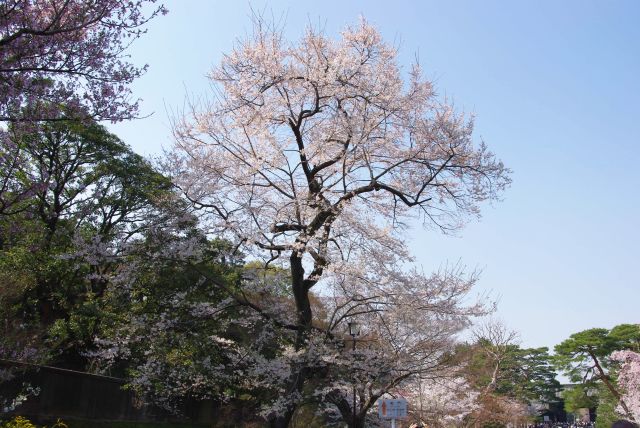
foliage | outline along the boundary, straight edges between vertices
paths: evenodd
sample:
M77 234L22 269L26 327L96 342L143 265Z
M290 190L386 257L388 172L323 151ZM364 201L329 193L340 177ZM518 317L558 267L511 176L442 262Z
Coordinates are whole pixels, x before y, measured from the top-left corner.
M233 287L239 279L241 259L230 254L229 244L221 241L210 241L193 231L181 236L175 235L170 228L158 225L153 233L133 245L126 257L127 269L123 269L111 280L105 300L109 321L102 326L97 342L98 350L88 354L101 369L127 376L131 381L128 386L146 400L177 413L186 399L227 398L243 393L241 380L234 378L226 367L231 364L223 347L233 339L250 341L251 330L243 330L240 315L225 297L224 286ZM178 247L180 253L167 253L167 246ZM188 225L183 223L175 231L184 233ZM191 252L190 256L185 250L188 246Z
M356 383L360 420L366 418L369 410L383 393L399 388L412 376L436 376L445 364L443 358L453 344L452 335L466 325L466 318L478 309L450 306L473 285L473 280L456 283L435 275L428 287L407 287L402 294L395 283L387 284L388 289L396 288L393 295L381 289L378 299L332 299L322 296L315 298L316 313L323 317L317 328L328 335L314 337L312 351L295 352L295 337L290 326L276 321L278 315L290 311L293 304L291 296L274 292L273 284L287 278L286 272L271 268L266 273L260 271L255 263L247 263L240 271L244 279L237 289L234 285L238 277L221 275L220 267L202 262L211 258L203 251L196 251L194 257L184 257L185 252L168 253L163 246L182 248L173 241L186 239L157 229L152 239L143 241L144 249L133 252L145 257L127 257L129 269L120 272L113 295L125 306L114 305L113 313L117 318L108 324L116 327L103 331L99 352L92 355L112 369L123 362L130 366L131 385L147 399L177 412L185 397L212 398L225 401L243 396L248 405L258 407L282 393L292 363L316 369L320 376L309 383L305 403L314 405L328 418L349 419L352 381ZM357 348L353 351L346 349L343 330L345 315L357 310L365 322ZM217 263L234 260L223 247ZM381 305L386 308L383 319L375 308ZM420 310L427 302L435 312ZM203 249L203 241L189 246ZM161 249L162 259L156 258L154 251ZM260 311L253 308L259 303L262 307Z
M555 347L555 361L557 366L574 381L578 382L588 380L593 376L597 378L605 375L609 367L609 356L614 350L631 349L637 349L640 338L640 326L633 324L622 324L611 329L597 328L587 330L573 334L566 340Z
M515 332L509 331L500 322L491 321L481 326L477 327L474 333L475 339L474 343L459 347L458 351L468 356L469 361L466 370L466 375L475 387L481 390L486 394L494 394L530 404L556 402L556 394L560 387L547 348L522 348L517 344Z
M131 43L145 32L145 24L156 15L167 12L163 6L155 6L156 0L136 0L132 1L114 0L5 0L0 3L0 122L13 123L13 129L0 128L0 203L0 215L20 210L21 202L31 197L36 190L49 186L48 177L29 186L15 187L15 177L32 171L23 171L29 165L24 156L23 134L36 134L42 122L66 120L105 120L118 121L135 116L138 110L138 101L132 100L129 86L147 67L136 67L128 61L126 50ZM22 176L32 182L34 177Z
M560 386L556 379L556 375L547 348L521 348L517 341L517 333L509 330L501 322L491 319L476 326L473 331L473 342L457 344L451 355L452 366L457 368L457 374L466 381L470 390L475 392L476 396L473 407L469 406L470 410L464 412L464 425L482 426L486 424L497 424L501 425L525 423L531 422L536 415L549 405L558 401L556 394Z
M134 421L101 421L93 419L92 420L70 419L67 424L71 428L211 428L211 425L191 423L164 422L152 421L154 422ZM54 425L50 428L59 428ZM216 427L224 425L213 425Z
M562 397L564 401L564 408L566 412L572 413L576 413L578 409L585 408L591 409L597 407L598 401L598 396L595 388L586 386L581 384L578 384L563 391Z
M471 318L491 312L491 305L467 298L479 275L455 264L429 275L414 266L404 240L408 222L420 218L425 226L451 233L479 214L483 202L497 200L510 181L508 169L483 145L472 141L473 122L438 97L416 63L405 76L397 63L397 54L366 21L345 30L338 41L310 28L298 44L285 44L281 31L256 18L255 33L237 46L212 73L217 101L176 122L176 146L165 161L173 183L97 123L96 119L122 120L137 114L127 86L145 70L129 64L124 55L127 44L140 36L147 21L165 10L149 0L41 1L14 0L0 6L0 90L0 119L8 123L0 132L0 281L0 313L3 323L0 356L62 363L126 376L139 396L178 413L185 399L240 400L278 426L285 426L294 415L314 421L306 412L315 408L326 424L349 420L356 428L367 424L377 398L429 381L450 377L455 335L468 326ZM544 350L526 350L502 369L532 385L512 395L541 394L536 375L544 369ZM346 346L346 324L357 320L364 326L354 348ZM519 411L514 400L491 397L496 408ZM459 386L455 395L474 403L477 393ZM449 418L462 418L464 411L440 408ZM179 198L172 188L177 185L186 199Z
M634 419L633 411L622 392L621 385L617 385L616 372L617 368L616 361L612 359L612 355L627 355L613 352L632 349L637 350L640 342L640 324L622 324L610 329L596 328L576 333L555 347L555 361L557 366L575 381L581 381L589 386L599 385L600 395L600 403L610 403L604 397L612 396L619 407L620 414L629 419ZM607 388L607 394L602 393L603 388ZM600 404L597 412L600 412Z
M170 182L116 137L97 124L73 121L60 121L42 125L30 133L15 133L22 160L20 166L0 165L0 170L10 177L11 189L31 189L21 201L13 205L13 211L0 214L0 266L9 280L0 283L0 315L4 321L0 352L3 357L36 362L64 354L73 359L79 358L80 351L90 346L101 317L101 299L105 291L105 279L118 268L113 259L139 231L145 217L149 217L170 195ZM15 126L11 125L7 132L14 132ZM12 198L10 190L4 196Z
M513 349L509 359L503 369L503 378L496 389L496 393L520 399L526 402L547 402L556 400L556 394L560 386L555 378L556 374L551 364L551 359L548 353L548 347L541 348Z
M22 416L17 416L6 422L0 421L0 428L92 428L156 428L160 427L173 428L203 428L210 427L210 425L179 423L173 422L166 422L118 421L106 421L90 420L72 419L66 422L59 418L53 423L40 426L36 425L26 418ZM225 425L215 424L216 427Z
M22 416L16 416L8 421L0 424L0 428L39 428L28 419ZM67 424L59 418L49 428L69 428ZM49 426L47 425L40 427L42 428L46 428Z
M34 424L29 421L28 419L21 416L16 416L11 420L2 424L1 427L4 428L38 428Z
M618 403L617 399L604 385L600 384L597 387L597 401L596 420L595 422L596 428L610 428L615 421L620 419L620 415L616 410Z

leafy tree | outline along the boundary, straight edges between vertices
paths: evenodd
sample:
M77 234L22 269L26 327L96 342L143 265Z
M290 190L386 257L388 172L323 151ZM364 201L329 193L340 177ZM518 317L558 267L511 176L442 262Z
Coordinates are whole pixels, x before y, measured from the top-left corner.
M497 388L499 380L503 379L503 368L509 361L513 359L513 352L516 348L517 332L508 330L506 326L497 320L491 320L478 326L473 332L476 342L476 347L483 351L473 356L477 366L486 369L479 372L480 376L484 376L487 380L480 378L476 378L476 385L483 384L484 393L491 393Z
M115 257L138 232L143 220L170 194L171 184L149 164L101 126L90 122L60 121L45 124L29 133L20 133L16 141L23 155L23 162L10 173L16 187L31 188L29 195L14 206L15 212L0 214L0 265L7 280L0 284L0 309L4 320L6 349L15 349L11 341L38 343L43 350L67 353L74 358L79 358L79 351L89 345L100 316L100 300L105 290L105 277L118 266L102 256L99 261L94 254L99 251ZM3 164L0 169L14 167Z
M556 394L560 386L555 378L556 374L547 348L522 348L516 343L517 333L507 330L505 326L499 322L491 321L475 329L476 342L472 344L466 352L470 353L469 375L475 386L482 389L485 394L495 394L512 398L530 404L542 402L546 403L556 401Z
M560 386L556 379L556 375L547 348L521 348L517 340L517 333L508 329L504 324L495 320L490 320L474 328L474 342L457 345L453 356L461 374L478 394L475 408L465 419L467 424L483 425L494 423L502 424L527 422L534 416L536 410L541 411L543 404L552 405L558 401L556 394Z
M596 385L597 410L595 424L597 428L610 428L616 420L620 420L620 415L617 410L618 404L618 400L602 382Z
M507 369L508 373L504 378L511 379L504 388L506 391L510 391L513 396L523 399L530 403L536 402L550 402L557 401L556 394L560 387L559 382L555 379L556 373L551 362L551 358L546 347L534 348L519 349L514 352L514 358ZM502 391L499 386L498 391Z
M305 363L317 359L310 353L319 322L312 309L312 290L323 284L347 299L373 299L387 282L399 290L411 283L429 289L430 278L417 270L407 273L406 262L411 260L402 235L407 220L420 216L426 224L448 231L456 230L468 217L478 215L481 202L497 199L509 182L508 171L484 145L472 142L472 122L454 111L450 105L437 99L431 83L422 77L419 66L412 66L405 81L396 60L396 50L384 43L378 32L365 21L344 31L340 40L333 40L310 28L298 44L285 43L281 32L257 18L254 34L240 43L211 74L217 92L216 101L202 110L194 107L193 115L179 120L175 129L176 147L169 160L175 183L202 213L211 230L236 244L249 256L288 270L294 306L277 315L280 323L293 327L295 352L308 355L291 363L279 401L273 405L272 422L277 426L286 426L302 396L306 396L305 386L320 372ZM458 284L465 280L446 275L442 276ZM339 326L344 331L347 318ZM261 304L255 310L266 312Z
M234 276L225 279L215 269L234 258L230 254L217 261L207 254L205 241L198 239L187 247L201 249L187 256L177 241L191 240L190 233L166 233L156 228L152 239L137 242L145 249L133 251L126 259L129 268L120 272L110 295L116 297L112 312L114 316L101 335L99 351L94 354L100 364L112 370L124 367L133 387L146 399L173 411L179 411L186 397L211 398L226 401L241 398L259 412L260 407L282 391L291 363L313 368L318 374L309 385L305 405L321 409L328 420L352 421L351 392L354 385L357 393L356 427L363 425L377 399L385 393L404 390L407 379L440 377L447 364L446 353L453 344L453 335L466 325L466 317L477 309L450 308L456 295L443 295L443 282L436 277L428 290L414 288L383 298L383 293L375 300L314 298L314 307L323 317L317 328L326 334L314 336L312 353L295 352L289 325L279 323L275 315L292 308L293 299L274 285L288 278L283 270L270 268L266 273L252 261L241 268L242 277L256 288L235 285L238 278ZM354 351L344 347L343 319L356 311L367 321L357 347ZM465 283L450 289L459 293L473 284ZM420 310L427 302L434 312ZM376 308L380 305L387 307L382 315ZM261 304L263 312L257 312L252 307ZM264 414L269 414L272 407L267 407Z
M618 349L630 350L636 352L640 352L640 324L622 324L614 327L610 330L609 335L615 344L614 346Z
M252 324L241 322L242 316L224 292L224 285L232 289L241 277L241 258L232 255L228 243L208 240L194 229L195 219L186 217L177 223L158 224L152 235L144 233L142 239L135 241L121 260L128 265L112 277L104 301L106 322L101 325L97 341L98 349L90 354L95 367L129 379L128 386L137 392L140 397L175 413L180 413L187 399L230 399L247 392L254 395L259 391L244 387L244 379L235 375L226 347L231 343L260 342L251 336ZM179 257L167 249L176 246L181 249ZM184 251L188 246L190 253Z
M598 402L598 398L596 389L592 387L591 388L582 384L578 384L570 388L564 390L562 395L564 402L564 407L566 412L575 413L580 409L586 408L591 409L597 407Z
M591 384L602 383L617 401L622 409L623 414L628 418L634 419L630 409L621 393L612 370L612 363L610 356L614 351L628 349L637 349L640 337L640 325L634 324L623 324L615 327L610 330L602 328L595 328L576 333L555 347L555 361L558 368L566 373L573 381Z

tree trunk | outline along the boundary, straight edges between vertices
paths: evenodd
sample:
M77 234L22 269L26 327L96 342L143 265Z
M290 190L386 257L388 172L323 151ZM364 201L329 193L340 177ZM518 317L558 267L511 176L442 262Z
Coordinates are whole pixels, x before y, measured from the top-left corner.
M309 297L309 291L304 279L304 268L302 265L302 257L294 250L290 257L292 287L296 308L299 329L297 334L296 347L298 350L306 341L307 337L312 325L312 312Z
M370 405L366 403L364 408L361 408L359 412L354 413L352 405L342 394L340 391L334 391L326 396L338 409L342 418L343 422L345 422L349 428L365 428L366 413L369 411Z
M291 253L290 260L292 288L295 303L298 329L296 333L295 346L297 350L302 349L306 344L312 324L312 312L309 297L309 291L304 280L304 269L301 256L295 251ZM288 395L301 392L308 375L308 371L306 367L292 368L292 375L287 389ZM287 428L296 409L296 405L290 405L283 414L277 416L270 421L270 426L274 428Z
M293 415L294 411L290 410L291 411L287 411L284 415L281 415L271 420L270 424L269 424L271 428L286 428L288 427Z
M275 428L284 428L288 427L296 410L297 406L293 404L286 409L283 414L277 416L270 420L270 427ZM301 370L293 374L292 378L288 387L288 394L290 395L296 392L301 392L308 374L306 368L302 368Z

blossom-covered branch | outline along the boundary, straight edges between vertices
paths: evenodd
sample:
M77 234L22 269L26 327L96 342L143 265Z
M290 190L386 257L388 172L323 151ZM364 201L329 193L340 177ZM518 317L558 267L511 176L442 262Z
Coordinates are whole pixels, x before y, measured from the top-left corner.
M61 116L88 117L116 121L137 115L138 101L132 100L129 84L143 73L146 67L137 67L128 62L125 52L130 43L145 32L144 26L151 18L167 11L161 6L146 7L157 0L7 0L0 3L0 121L13 121L30 122L44 120L58 120Z

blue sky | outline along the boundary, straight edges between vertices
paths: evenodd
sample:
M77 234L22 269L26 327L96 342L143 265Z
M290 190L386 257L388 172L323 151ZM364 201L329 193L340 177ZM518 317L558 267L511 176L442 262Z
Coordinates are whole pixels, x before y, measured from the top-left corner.
M286 21L286 34L294 40L309 22L322 24L331 36L363 15L380 30L386 39L400 45L400 61L407 66L417 55L427 75L435 81L439 93L453 99L458 109L476 114L476 138L481 139L513 170L513 183L502 202L484 208L482 220L470 224L455 236L443 236L437 232L418 230L411 233L411 247L425 271L455 261L484 271L477 292L490 292L499 299L498 316L511 328L519 331L525 346L553 346L576 331L594 327L610 327L623 322L640 322L640 133L640 2L634 1L405 1L300 1L251 1L251 7ZM153 21L146 36L129 51L135 64L149 63L149 72L133 86L135 95L142 98L142 111L151 117L110 127L138 152L151 155L171 145L169 112L182 108L187 92L197 97L208 93L206 74L232 46L234 40L250 30L250 3L241 1L165 0L170 13Z

